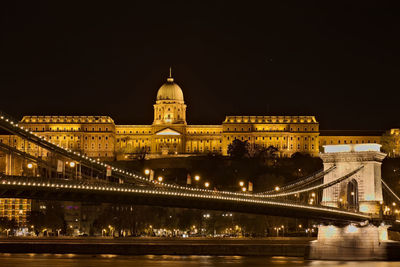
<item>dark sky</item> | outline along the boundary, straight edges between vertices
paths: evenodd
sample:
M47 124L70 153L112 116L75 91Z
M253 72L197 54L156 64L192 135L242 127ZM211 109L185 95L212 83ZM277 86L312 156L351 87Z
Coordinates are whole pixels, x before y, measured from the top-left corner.
M400 126L399 98L400 56L400 21L399 10L393 6L363 1L329 1L331 5L308 1L178 1L143 1L137 3L114 1L52 1L46 4L38 1L3 1L0 5L0 109L18 118L24 115L110 115L117 124L152 124L156 92L168 76L168 67L172 66L175 79L183 90L187 106L187 119L189 124L220 124L227 115L315 115L321 124L321 129L384 129Z

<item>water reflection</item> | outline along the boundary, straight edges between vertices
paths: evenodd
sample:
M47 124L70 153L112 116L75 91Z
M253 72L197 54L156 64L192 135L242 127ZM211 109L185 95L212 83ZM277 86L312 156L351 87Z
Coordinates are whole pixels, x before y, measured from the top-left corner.
M148 267L152 266L165 267L219 267L226 266L231 267L276 266L282 267L289 266L294 266L299 267L303 266L314 267L318 266L331 267L391 267L400 266L400 262L346 262L324 261L307 261L301 258L289 257L253 257L231 256L178 256L164 255L160 256L156 255L138 256L120 256L111 254L95 255L59 254L14 254L4 253L0 255L0 265L3 267L38 267L49 266L72 267L98 267L109 266L118 267L133 266Z

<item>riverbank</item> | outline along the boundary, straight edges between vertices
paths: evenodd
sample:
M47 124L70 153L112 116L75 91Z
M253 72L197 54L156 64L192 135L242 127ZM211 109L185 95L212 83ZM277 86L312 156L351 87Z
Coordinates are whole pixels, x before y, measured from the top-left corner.
M0 239L0 253L31 253L44 254L48 253L53 254L105 254L128 255L199 255L222 256L272 256L303 257L307 246L315 238L265 238L255 239L237 238L233 239L197 238L184 239L172 238L126 238L120 239L98 238L44 238L40 239L34 238L12 238L8 239Z

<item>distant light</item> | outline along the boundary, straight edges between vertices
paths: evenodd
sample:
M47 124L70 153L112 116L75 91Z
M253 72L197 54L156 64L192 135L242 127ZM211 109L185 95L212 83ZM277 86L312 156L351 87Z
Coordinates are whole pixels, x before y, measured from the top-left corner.
M28 169L32 169L33 168L33 164L32 163L28 163L27 166Z
M239 184L242 188L244 186L244 182L242 181L240 181Z
M157 178L159 182L162 182L163 181L163 177L161 176L160 176Z
M144 173L147 175L149 175L150 174L150 170L149 169L145 169Z
M70 167L75 167L76 163L75 165L75 162L72 161L69 163Z
M246 192L246 188L244 186L242 189L243 192Z
M193 178L197 181L201 180L200 179L200 176L198 175L197 175Z
M209 182L205 182L205 184L204 184L207 189L210 185L210 183Z
M278 187L277 185L275 188L275 191L279 191L280 189L279 185Z

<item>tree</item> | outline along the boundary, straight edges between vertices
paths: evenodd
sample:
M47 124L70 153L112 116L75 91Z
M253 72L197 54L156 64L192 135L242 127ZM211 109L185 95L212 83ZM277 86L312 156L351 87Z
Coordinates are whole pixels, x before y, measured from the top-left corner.
M235 139L228 147L228 153L230 156L231 157L235 159L241 159L248 155L249 148L249 144L247 140L246 141L242 141L238 139Z
M62 208L59 202L46 202L46 209L38 211L34 210L29 213L27 220L29 224L34 226L34 228L41 231L45 229L52 230L52 232L57 232L60 228L64 233L66 230L66 223L64 219L64 213Z
M138 148L136 158L139 161L143 161L147 158L146 157L150 150L150 148L146 146L140 148Z
M267 158L275 158L277 157L277 153L279 152L278 148L275 147L271 145L270 146L266 148L266 154Z
M389 157L394 157L395 155L396 143L396 139L394 135L390 134L390 132L388 131L383 134L381 138L382 150L386 153L387 153Z

